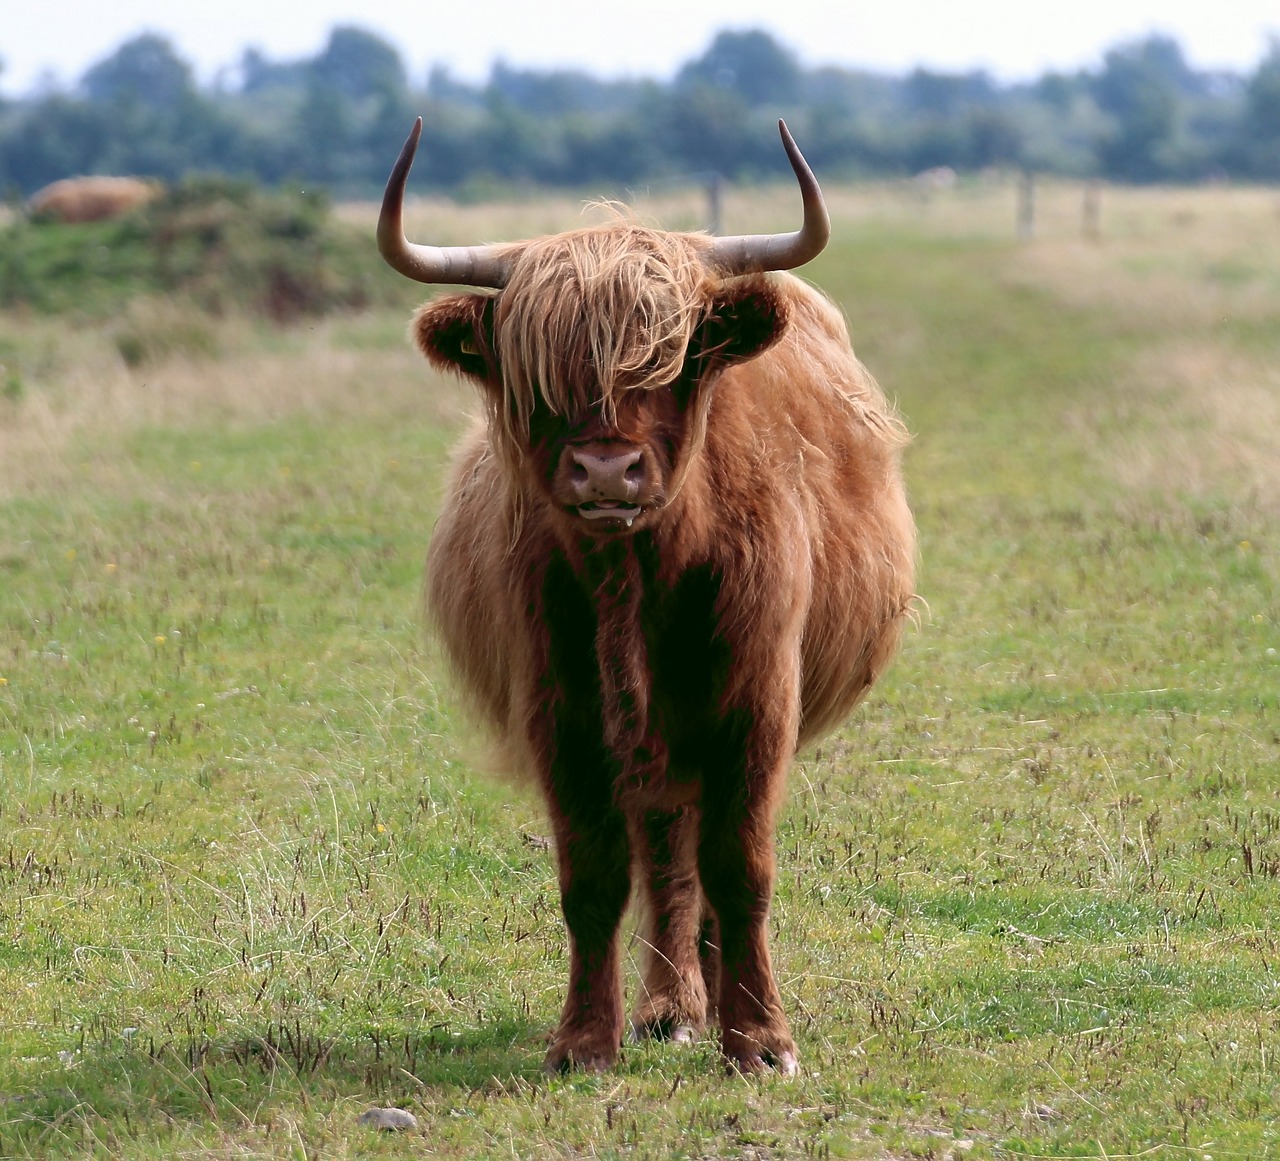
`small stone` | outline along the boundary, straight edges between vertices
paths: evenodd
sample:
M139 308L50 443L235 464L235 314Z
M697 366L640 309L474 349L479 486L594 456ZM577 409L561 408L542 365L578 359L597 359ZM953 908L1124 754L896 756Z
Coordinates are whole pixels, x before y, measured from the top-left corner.
M361 1125L384 1131L403 1131L417 1128L416 1116L406 1110L395 1108L372 1108L361 1114L358 1121Z

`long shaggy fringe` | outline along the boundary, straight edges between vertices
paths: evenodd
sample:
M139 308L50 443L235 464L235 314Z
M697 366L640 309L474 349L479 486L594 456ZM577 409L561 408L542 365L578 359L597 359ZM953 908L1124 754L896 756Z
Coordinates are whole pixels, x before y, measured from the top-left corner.
M679 376L689 343L708 297L704 290L708 277L691 236L659 232L622 219L609 226L588 228L527 243L519 255L499 304L495 330L499 338L498 358L503 369L505 406L501 421L511 445L520 446L528 442L530 416L538 396L552 412L576 423L597 406L604 420L612 424L618 393L634 389L651 389L670 384Z

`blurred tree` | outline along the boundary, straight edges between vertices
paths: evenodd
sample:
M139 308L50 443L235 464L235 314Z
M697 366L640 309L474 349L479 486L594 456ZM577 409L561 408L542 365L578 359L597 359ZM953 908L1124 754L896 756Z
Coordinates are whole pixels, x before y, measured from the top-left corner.
M1240 167L1250 177L1268 180L1280 179L1280 37L1272 37L1268 52L1246 84L1236 146L1232 152Z
M630 80L606 81L577 70L562 70L540 71L515 69L499 59L492 68L485 92L496 93L522 111L543 116L556 116L570 113L615 111L634 107L638 83Z
M1098 144L1098 154L1107 174L1132 181L1152 181L1168 175L1175 150L1181 93L1194 91L1193 79L1176 41L1157 35L1116 47L1105 54L1103 71L1094 79L1093 90L1099 106L1114 119L1111 128Z
M470 105L428 99L424 111L424 126L420 149L421 159L414 172L414 181L426 183L439 188L457 189L470 177L484 170L487 156L481 137L485 114Z
M549 181L564 180L558 125L554 122L525 113L495 89L486 89L486 117L480 136L484 157L483 176L512 182Z
M905 86L905 97L909 108L915 111L944 116L955 116L969 106L989 104L996 100L995 88L989 75L981 70L963 74L949 74L918 68L908 75Z
M477 106L483 103L482 90L454 78L447 66L433 63L428 73L426 96L433 101L456 105Z
M698 83L677 95L663 94L655 113L654 128L662 148L677 170L692 174L713 171L726 176L737 176L746 170L746 160L753 151L748 131L748 109L745 100L731 88Z
M296 115L296 174L327 185L339 183L346 179L348 167L343 162L351 147L353 135L348 103L340 90L325 83L321 77L313 73L308 78L304 98Z
M764 105L783 106L793 103L799 95L802 71L793 54L763 30L726 31L717 34L703 56L685 65L677 74L676 83L679 88L703 86L726 90L740 97L748 106L756 107Z
M303 95L294 120L297 142L296 173L345 193L362 192L386 179L385 171L398 151L413 120L413 107L403 63L395 47L371 32L350 25L334 27L323 51L308 64L303 83Z
M1089 93L1089 79L1087 74L1079 73L1072 75L1051 71L1042 75L1031 87L1031 96L1037 101L1058 111L1067 112L1081 97Z
M332 29L326 47L311 63L311 73L322 86L352 99L372 97L402 96L407 90L407 80L402 60L395 47L375 34L355 26L343 25Z
M54 94L27 105L11 130L5 135L0 152L5 181L11 182L27 194L52 181L77 174L101 172L104 149L111 135L107 109L61 94Z
M306 62L275 62L270 60L257 48L251 47L244 50L239 63L240 84L239 89L242 94L259 94L272 89L297 89L305 85Z
M196 92L191 67L179 57L168 39L153 33L145 33L126 42L113 54L90 68L81 78L80 88L91 101L116 104L134 102L159 111L171 109L178 103Z
M961 169L1014 165L1140 181L1198 178L1222 171L1271 180L1280 177L1280 48L1275 44L1250 78L1194 70L1176 41L1158 35L1113 46L1098 69L1044 76L1030 84L1000 85L983 71L953 74L921 69L896 77L831 67L805 70L787 48L763 30L723 30L669 82L601 79L580 71L520 69L499 61L483 86L459 81L437 65L420 86L410 84L398 49L374 33L347 23L333 28L323 49L311 59L275 62L253 47L244 51L233 82L202 90L168 40L153 33L134 37L87 71L72 94L51 83L37 94L0 104L0 180L26 192L67 173L115 170L174 178L193 169L328 186L338 195L370 196L380 187L416 112L425 113L425 181L479 197L499 183L538 182L606 187L714 171L740 179L787 173L771 118L784 112L812 162L827 174L901 174L941 165Z
M961 167L980 169L1023 164L1025 149L1025 132L1012 109L987 107L972 109L966 118L966 127L968 139L966 155Z

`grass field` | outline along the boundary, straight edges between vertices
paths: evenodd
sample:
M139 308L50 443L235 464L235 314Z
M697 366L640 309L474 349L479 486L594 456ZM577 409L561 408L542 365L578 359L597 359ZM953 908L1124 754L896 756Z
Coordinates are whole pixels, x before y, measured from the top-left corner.
M1280 1156L1280 448L1280 201L1269 191L1106 191L1101 242L1080 238L1078 188L1042 188L1037 237L1015 243L1011 189L966 187L922 201L885 190L834 190L835 242L806 272L847 311L856 345L917 433L907 463L922 539L923 619L888 677L843 731L797 763L783 824L772 945L802 1058L798 1079L727 1078L713 1045L628 1047L615 1074L547 1079L538 1070L567 971L552 857L534 799L472 769L439 661L419 634L418 581L449 443L471 401L466 388L430 374L403 340L408 306L277 330L238 318L193 319L171 303L135 303L107 318L0 316L0 1156L164 1158L540 1157L1257 1158ZM572 205L439 208L440 240L491 239L575 224ZM773 228L793 211L783 194L729 200L729 229ZM400 1105L418 1116L417 1130L380 1136L356 1120L371 1105ZM168 336L141 366L121 358L122 332ZM675 226L696 222L697 205L645 207Z

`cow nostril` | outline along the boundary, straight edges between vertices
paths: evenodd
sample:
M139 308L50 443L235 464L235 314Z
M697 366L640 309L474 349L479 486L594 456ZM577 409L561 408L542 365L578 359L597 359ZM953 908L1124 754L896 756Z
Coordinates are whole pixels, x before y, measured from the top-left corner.
M635 483L639 483L643 480L644 474L644 468L642 462L638 460L626 468L624 477L627 482Z
M576 459L571 463L570 470L570 477L572 481L579 483L584 483L588 481L589 477L589 472L585 465Z

